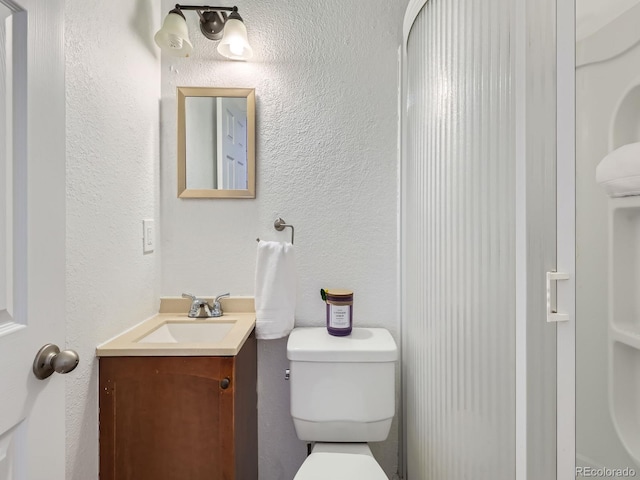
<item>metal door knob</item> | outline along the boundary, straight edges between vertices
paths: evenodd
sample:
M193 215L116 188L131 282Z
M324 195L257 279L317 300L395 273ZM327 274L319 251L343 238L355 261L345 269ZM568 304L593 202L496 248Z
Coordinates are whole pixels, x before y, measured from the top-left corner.
M75 369L79 362L79 355L73 350L60 351L59 347L53 344L46 344L37 352L33 365L33 374L39 379L46 379L55 372L65 374Z

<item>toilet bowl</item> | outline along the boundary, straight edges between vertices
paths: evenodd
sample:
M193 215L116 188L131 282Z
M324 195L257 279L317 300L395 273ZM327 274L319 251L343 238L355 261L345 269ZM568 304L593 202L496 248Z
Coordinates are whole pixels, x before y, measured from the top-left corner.
M366 443L316 443L312 451L298 471L293 480L389 480L380 466L376 461Z
M290 385L291 413L298 438L314 444L312 451L298 471L293 480L389 480L374 458L367 443L371 441L382 441L387 438L395 412L395 363L397 359L397 347L389 331L381 328L354 328L350 336L338 337L329 335L325 328L295 328L290 335L287 346L287 356L290 362L289 377Z

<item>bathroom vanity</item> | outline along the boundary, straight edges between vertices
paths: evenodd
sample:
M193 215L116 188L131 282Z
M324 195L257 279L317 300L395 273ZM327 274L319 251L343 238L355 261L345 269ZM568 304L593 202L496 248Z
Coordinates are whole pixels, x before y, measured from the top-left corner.
M240 305L229 299L223 304L226 313L218 319L190 319L184 314L162 313L98 348L99 364L100 480L257 480L257 398L256 387L257 359L254 312L232 311L236 308L246 308L249 299L241 299ZM171 300L181 305L180 299Z

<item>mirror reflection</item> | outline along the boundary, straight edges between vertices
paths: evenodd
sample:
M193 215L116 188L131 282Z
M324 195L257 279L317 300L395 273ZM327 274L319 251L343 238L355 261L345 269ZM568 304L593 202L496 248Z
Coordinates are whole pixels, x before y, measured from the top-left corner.
M208 197L255 198L255 98L253 89L232 89L189 87L178 87L178 158L179 162L178 189L178 197Z

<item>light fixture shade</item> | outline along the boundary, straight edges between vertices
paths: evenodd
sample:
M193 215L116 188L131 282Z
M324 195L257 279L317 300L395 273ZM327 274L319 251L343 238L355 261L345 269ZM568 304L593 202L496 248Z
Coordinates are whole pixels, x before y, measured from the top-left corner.
M188 30L184 16L180 13L172 10L166 17L160 30L155 34L154 39L157 45L167 54L178 57L188 57L193 48L192 44L189 39Z
M231 14L225 23L223 38L221 39L217 48L219 53L224 56L233 60L245 60L249 59L253 56L253 52L248 40L246 27L237 14Z

